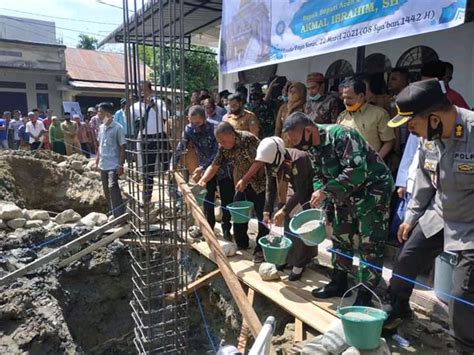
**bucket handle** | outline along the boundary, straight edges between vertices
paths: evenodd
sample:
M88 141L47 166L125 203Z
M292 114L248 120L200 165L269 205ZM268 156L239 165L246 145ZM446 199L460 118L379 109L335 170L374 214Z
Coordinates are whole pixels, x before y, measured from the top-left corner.
M379 303L381 309L383 310L383 308L381 300L378 295L367 286L363 283L361 281L360 283L352 287L345 292L341 298L340 305L339 303L339 308L343 307L342 306L343 301L347 293L359 287L359 286L363 286L365 288L374 295Z
M244 199L242 200L237 200L240 201L248 201L246 193L244 192L236 191L238 192L235 192L234 196L233 201L236 201L236 197L240 195L243 195Z

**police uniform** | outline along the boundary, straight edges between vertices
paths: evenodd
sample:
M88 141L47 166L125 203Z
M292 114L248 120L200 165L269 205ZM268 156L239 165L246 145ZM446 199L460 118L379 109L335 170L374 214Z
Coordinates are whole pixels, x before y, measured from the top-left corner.
M326 193L327 198L324 202L326 211L335 210L332 220L333 228L333 248L339 253L333 253L332 258L334 269L349 272L352 268L352 259L347 257L353 255L353 241L355 233L360 235L359 252L361 260L382 267L383 261L384 243L388 234L389 207L391 195L394 189L394 184L390 171L381 158L367 143L364 139L356 130L337 125L317 125L320 137L320 145L311 147L307 150L311 153L315 175L313 187L315 191L320 190ZM370 287L374 288L380 280L381 272L360 262L357 279Z
M426 160L425 167L432 172L432 178L437 187L444 221L444 250L457 253L459 262L454 268L453 275L453 287L451 294L461 300L450 300L450 319L457 345L463 352L474 353L474 332L471 327L474 323L474 214L473 210L474 192L474 113L465 109L456 107L456 115L454 127L450 138L444 139L436 138L433 142L434 146L432 155ZM430 109L434 102L447 101L442 83L435 79L415 83L404 89L397 98L399 115L392 119L390 126L395 127L405 123L419 112Z

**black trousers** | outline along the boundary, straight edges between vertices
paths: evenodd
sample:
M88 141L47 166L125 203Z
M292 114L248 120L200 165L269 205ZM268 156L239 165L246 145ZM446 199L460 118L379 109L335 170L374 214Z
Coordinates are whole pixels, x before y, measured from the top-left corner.
M393 273L404 277L413 280L421 273L425 271L430 267L437 256L443 251L444 241L443 229L429 238L426 238L419 224L416 224L402 248L393 269ZM400 301L404 302L408 302L414 288L414 284L395 276L390 279L390 295Z
M231 227L231 216L229 211L225 207L232 202L235 194L234 186L232 178L226 178L219 181L218 180L216 175L214 178L207 183L206 188L208 192L205 198L204 207L204 212L206 216L208 222L212 229L215 225L215 210L214 212L215 205L214 205L216 189L219 187L222 209L222 227L223 231L230 231Z
M90 158L91 149L90 148L89 143L79 143L81 144L81 148L82 152L86 157L86 158Z
M40 147L41 146L41 142L34 142L29 146L31 146L31 150L38 150Z
M465 250L457 252L459 258L459 262L455 267L453 273L453 288L451 292L452 295L472 304L467 304L459 300L450 299L449 303L449 307L450 323L453 330L458 350L463 351L469 354L474 354L474 332L472 328L474 324L474 250Z
M170 155L170 148L166 133L161 133L156 135L147 135L146 137L142 137L141 149L142 163L142 167L144 178L144 186L143 199L145 203L150 203L153 191L153 184L155 173L157 173L161 170L162 172L168 170ZM157 167L159 171L155 171Z
M260 193L256 193L254 189L249 185L243 193L237 193L233 201L238 201L247 200L253 202L258 221L258 227L257 243L255 248L254 253L261 251L261 247L258 243L258 241L262 236L268 235L269 231L267 227L262 223L263 217L263 213L265 201L265 190ZM248 227L248 223L238 224L234 223L234 236L236 243L239 248L248 248L249 246Z

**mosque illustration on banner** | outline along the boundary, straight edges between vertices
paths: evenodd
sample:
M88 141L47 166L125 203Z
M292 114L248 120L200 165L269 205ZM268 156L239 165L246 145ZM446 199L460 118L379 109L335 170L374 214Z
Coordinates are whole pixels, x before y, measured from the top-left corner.
M270 56L271 36L270 0L241 0L239 6L238 10L232 17L225 29L226 33L226 39L225 48L221 48L221 52L225 57L228 67L243 66L268 61Z

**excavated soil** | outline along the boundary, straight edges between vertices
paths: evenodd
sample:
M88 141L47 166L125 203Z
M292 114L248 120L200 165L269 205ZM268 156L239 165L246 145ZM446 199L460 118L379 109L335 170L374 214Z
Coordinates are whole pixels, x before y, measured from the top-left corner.
M91 162L81 155L74 155L70 157L65 157L50 151L39 151L35 153L26 151L13 151L5 150L0 152L0 200L12 201L22 208L27 207L31 209L41 209L58 212L70 208L83 215L93 211L98 212L103 212L107 210L106 202L102 192L102 187L98 173L91 171Z

